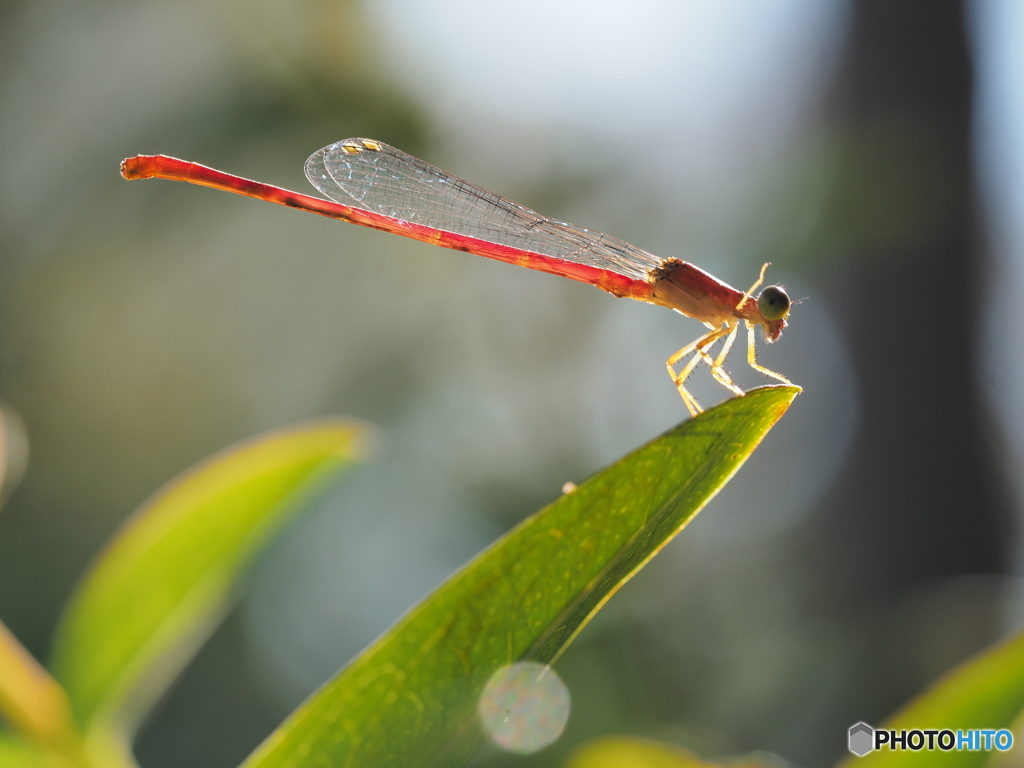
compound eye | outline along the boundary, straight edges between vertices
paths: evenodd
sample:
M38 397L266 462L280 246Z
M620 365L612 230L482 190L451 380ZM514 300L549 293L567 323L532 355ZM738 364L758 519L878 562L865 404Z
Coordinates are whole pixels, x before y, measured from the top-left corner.
M769 286L762 291L757 300L758 308L763 318L767 320L776 320L785 317L789 312L792 303L784 290L778 286Z

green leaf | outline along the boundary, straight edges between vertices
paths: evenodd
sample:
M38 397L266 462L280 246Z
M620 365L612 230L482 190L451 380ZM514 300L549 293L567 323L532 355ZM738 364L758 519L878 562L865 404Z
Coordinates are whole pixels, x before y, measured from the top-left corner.
M794 387L765 387L731 400L684 423L585 482L515 528L439 587L297 710L244 764L245 768L320 766L434 766L463 764L482 738L475 714L478 696L491 675L502 666L526 659L550 664L608 599L685 525L738 469L800 390Z
M311 495L356 456L367 428L354 423L330 418L268 433L219 453L170 482L137 510L94 564L65 609L55 640L53 670L68 693L77 720L82 727L108 726L127 734L184 666L223 616L238 580L247 565Z
M779 761L770 757L763 760L754 755L739 760L730 759L723 763L705 761L679 746L642 738L626 736L612 736L593 740L576 749L565 764L565 768L769 768L773 765L780 765Z
M62 744L76 737L67 696L63 689L21 644L5 625L0 621L0 715L23 735L32 738L41 743Z
M0 765L4 768L51 768L54 764L48 757L46 753L29 742L18 737L0 732Z
M880 727L887 730L948 729L954 732L975 729L1010 729L1024 708L1024 632L973 657L951 671ZM881 768L914 764L952 768L985 765L998 750L983 751L924 749L919 751L883 749L861 758L850 756L839 765L860 768ZM1021 749L1015 742L1014 750Z

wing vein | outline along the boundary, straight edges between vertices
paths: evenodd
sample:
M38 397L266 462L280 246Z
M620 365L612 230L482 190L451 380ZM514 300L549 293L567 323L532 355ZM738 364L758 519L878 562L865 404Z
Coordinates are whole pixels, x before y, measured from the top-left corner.
M554 258L607 270L634 279L647 280L651 270L659 266L663 260L647 252L605 234L548 218L380 142L356 138L335 143L313 154L306 163L306 177L323 194L334 201L374 213L440 230Z

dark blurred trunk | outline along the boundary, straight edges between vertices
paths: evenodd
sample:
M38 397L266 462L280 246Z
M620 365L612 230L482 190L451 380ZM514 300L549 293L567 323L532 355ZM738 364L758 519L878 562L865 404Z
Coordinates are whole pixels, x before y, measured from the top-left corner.
M972 79L964 4L947 0L854 0L848 42L832 105L839 160L830 236L847 257L845 270L832 286L857 372L861 398L861 428L846 472L810 527L806 540L819 613L838 611L855 619L846 636L853 665L844 670L832 704L816 715L834 749L845 743L845 728L861 718L877 724L916 691L917 684L894 673L893 660L916 651L912 646L894 649L892 626L901 603L921 585L957 575L1004 572L1010 547L1008 517L987 436L985 411L976 370L985 260L977 223L971 153ZM986 628L990 638L997 632L994 615Z

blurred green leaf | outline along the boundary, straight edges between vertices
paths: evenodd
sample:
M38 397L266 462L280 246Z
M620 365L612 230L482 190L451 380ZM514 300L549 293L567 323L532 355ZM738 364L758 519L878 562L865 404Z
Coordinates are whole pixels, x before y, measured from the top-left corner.
M221 619L237 581L245 567L314 492L358 455L367 427L345 420L320 420L263 435L219 453L170 482L137 510L91 568L66 607L55 639L53 669L67 691L78 722L84 728L105 724L128 734Z
M24 735L42 743L65 743L76 738L67 696L63 689L21 644L2 622L0 622L0 714L13 726ZM0 767L6 764L0 760Z
M0 731L0 767L5 768L138 768L130 756L125 754L123 747L118 754L116 750L88 750L83 742L76 740L60 745L42 745L16 735Z
M525 659L552 663L607 599L686 524L738 469L800 390L794 387L765 387L731 400L684 423L596 475L511 531L426 598L294 713L245 763L245 768L316 766L460 765L476 750L482 736L475 716L478 697L488 679L498 668Z
M953 669L879 728L889 730L948 729L953 731L975 729L1010 729L1024 708L1024 632L977 655ZM935 750L929 751L891 750L884 748L861 758L850 755L840 766L871 768L912 764L957 768L985 765L999 751Z
M576 749L565 764L565 768L718 768L723 765L732 768L770 768L781 763L774 759L761 760L758 756L749 756L738 760L731 759L723 763L705 761L679 746L642 738L623 736L612 736L593 740Z
M0 765L4 768L48 768L45 754L33 745L14 736L0 732Z

